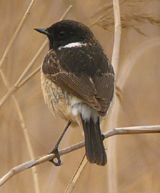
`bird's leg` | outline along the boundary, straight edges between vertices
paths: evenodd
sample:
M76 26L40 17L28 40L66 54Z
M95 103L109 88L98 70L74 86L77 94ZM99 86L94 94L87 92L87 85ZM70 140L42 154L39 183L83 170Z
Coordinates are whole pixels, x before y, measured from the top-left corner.
M48 154L50 154L54 153L56 155L54 156L56 157L49 161L52 162L55 166L59 166L62 165L59 152L58 149L58 147L64 135L69 127L71 123L71 121L69 121L64 130L56 144L52 151ZM58 161L54 161L55 158L58 159L56 160Z
M100 134L102 135L102 140L106 139L105 138L104 134Z

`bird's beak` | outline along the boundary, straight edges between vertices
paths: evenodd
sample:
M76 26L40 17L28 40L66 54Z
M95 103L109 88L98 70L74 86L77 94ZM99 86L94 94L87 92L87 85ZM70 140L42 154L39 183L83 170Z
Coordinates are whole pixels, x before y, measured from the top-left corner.
M33 29L41 33L46 35L50 35L50 34L47 30L47 28L35 28Z

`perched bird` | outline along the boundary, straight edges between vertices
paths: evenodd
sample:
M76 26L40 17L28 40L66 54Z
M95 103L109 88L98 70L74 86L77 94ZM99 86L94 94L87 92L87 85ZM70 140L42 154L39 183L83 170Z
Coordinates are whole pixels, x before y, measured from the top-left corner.
M89 28L81 23L71 20L63 20L54 24L48 28L35 28L35 30L46 35L49 40L49 50L43 62L41 74L41 84L45 101L55 114L59 114L63 118L70 122L75 122L82 126L84 131L86 155L89 162L98 164L99 165L105 165L107 162L107 158L103 142L103 137L100 128L100 116L105 116L112 100L114 91L114 71L112 66L104 52L100 44L96 39L94 35Z

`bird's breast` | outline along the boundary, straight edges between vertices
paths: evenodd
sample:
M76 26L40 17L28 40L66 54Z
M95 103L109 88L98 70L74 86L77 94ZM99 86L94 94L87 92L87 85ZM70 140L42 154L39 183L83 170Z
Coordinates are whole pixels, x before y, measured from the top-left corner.
M43 93L43 95L45 102L49 107L52 111L54 115L58 115L57 114L68 121L69 120L73 122L78 122L79 119L75 113L75 116L72 112L72 104L71 104L73 100L72 99L72 95L68 94L67 92L63 90L55 84L52 81L45 77L45 76L42 71L41 74L41 85ZM77 103L79 102L77 98Z

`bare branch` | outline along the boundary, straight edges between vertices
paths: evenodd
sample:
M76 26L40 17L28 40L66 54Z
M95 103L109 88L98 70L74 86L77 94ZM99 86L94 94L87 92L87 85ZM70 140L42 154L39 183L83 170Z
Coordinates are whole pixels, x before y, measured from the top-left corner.
M114 21L114 41L112 57L112 65L113 65L116 76L117 78L117 73L119 61L120 48L121 38L121 18L120 13L119 0L113 0ZM111 193L117 193L117 167L115 156L116 158L116 138L112 139L114 140L108 141L109 149L109 153L111 156L111 161L109 162L108 173L108 192ZM111 112L109 121L108 128L111 129L116 127L119 110L119 101L118 101L116 96L115 95L115 100L112 108L113 108Z
M43 50L47 44L48 40L45 40L45 41L40 48L31 61L27 67L21 75L17 81L11 89L10 87L10 89L6 94L0 101L0 109L3 106L10 96L14 93L20 88L22 80L23 82L24 83L29 80L30 79L25 79L25 82L23 80L26 75L33 65ZM60 19L60 20L64 19L64 18L68 12L69 12L72 7L72 5L70 5L64 13ZM33 76L35 73L34 71Z
M8 92L3 98L1 101L0 106L2 106L8 98L12 95L12 97L16 106L16 108L19 118L23 131L24 135L27 145L30 157L30 159L33 159L34 157L33 151L28 133L26 126L21 110L17 101L16 97L12 94L16 91L32 77L39 71L40 67L39 67L25 79L24 78L28 72L35 62L39 55L47 44L47 40L45 41L39 50L33 58L32 60L17 81L13 87L11 89L6 78L1 68L3 64L3 62L16 38L18 35L23 25L32 6L33 6L34 0L32 0L29 5L29 6L26 11L15 32L4 53L0 62L0 74L4 83L8 90ZM38 177L36 169L36 167L32 167L32 172L34 183L35 181L34 186L35 192L38 193L40 192L39 188ZM19 169L19 167L14 167L9 173L7 177L8 179L14 175ZM60 20L63 19L72 7L72 5L70 5L64 13L60 19ZM22 169L23 171L23 166ZM5 181L5 176L4 179Z
M59 20L60 21L64 19L73 6L74 5L70 5L63 14Z
M40 54L43 50L44 48L47 44L47 39L40 48L29 64L22 74L12 88L9 89L9 90L3 98L1 99L0 104L0 108L4 105L8 98L19 89L19 86L22 81L35 62Z
M119 60L120 47L121 35L121 20L120 15L119 0L113 0L114 17L114 21L115 25L114 30L114 43L113 47L112 62L113 68L114 66L115 73L117 73L117 71Z
M73 191L76 184L81 174L85 168L85 166L86 166L88 162L86 156L84 155L81 162L78 167L73 177L67 187L64 193L72 193L72 191Z
M107 138L117 135L137 134L147 134L156 133L160 133L160 125L155 125L153 126L143 126L131 127L119 128L115 128L114 130L104 133L104 137ZM55 158L55 155L53 154L49 154L38 158L36 158L24 163L13 168L6 174L0 179L0 186L1 186L5 183L12 177L17 174L32 167L40 164ZM59 153L61 154L59 155L64 155L71 152L81 148L84 147L84 142L81 142L77 144L61 150Z
M5 77L1 67L2 67L4 60L10 50L10 49L12 45L16 39L22 27L25 22L29 12L31 9L34 3L34 0L31 0L31 1L25 13L20 22L7 47L4 53L0 62L0 74L4 83L4 84L7 88L8 91L10 87L6 77ZM22 112L17 101L16 97L13 95L12 97L14 101L19 118L23 131L23 132L26 142L30 157L30 159L33 159L34 157L33 150L31 145L30 140L26 126L23 116ZM34 189L36 193L38 193L40 192L39 188L38 177L36 167L34 168L32 168L33 181L35 182L34 185Z
M18 35L20 31L23 26L24 22L25 22L32 7L35 1L36 0L31 0L31 1L27 9L20 22L17 28L10 41L4 53L0 62L0 68L1 70L4 61L7 55L10 50L10 49Z
M146 1L142 1L120 0L119 4L121 5L122 12L124 12L123 14L121 16L121 25L123 29L131 29L131 28L135 30L142 35L146 36L147 34L139 29L140 26L145 23L149 23L151 24L159 27L160 25L160 19L154 16L154 14L148 13L146 13L146 10L142 11L142 10L138 13L131 11L128 13L125 12L123 10L123 6L137 6L138 3L143 2L146 6ZM106 4L96 12L95 13L92 17L93 18L97 18L92 24L92 26L95 25L101 26L103 29L107 30L114 25L114 19L112 15L111 14L113 10L113 3L109 3L111 4Z
M14 101L19 118L23 131L24 136L27 146L30 158L31 159L35 158L34 157L33 149L31 144L28 132L24 119L23 115L17 100L14 94L12 97ZM36 167L34 168L33 166L32 171L33 179L35 183L34 184L35 192L38 193L40 192L39 188L38 177ZM0 69L0 73L3 81L8 90L9 90L9 85L3 73L2 69Z
M28 76L20 83L18 88L20 88L27 82L36 74L40 71L41 65L37 68Z

